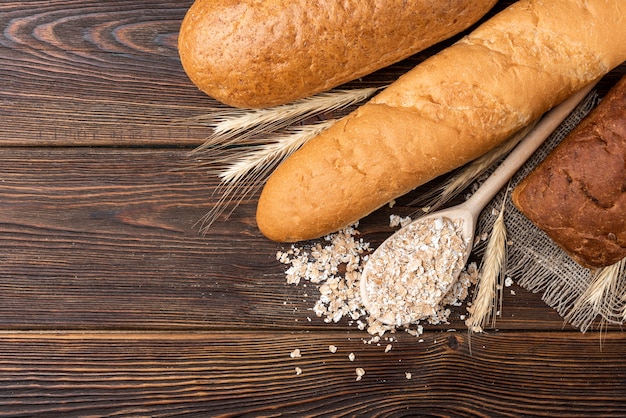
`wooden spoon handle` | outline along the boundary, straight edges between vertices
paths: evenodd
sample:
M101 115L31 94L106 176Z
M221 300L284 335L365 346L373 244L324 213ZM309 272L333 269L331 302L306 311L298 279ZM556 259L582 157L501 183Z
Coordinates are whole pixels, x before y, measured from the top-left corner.
M598 82L594 81L577 92L547 113L542 119L515 148L464 205L476 218L484 208L537 149L588 94Z

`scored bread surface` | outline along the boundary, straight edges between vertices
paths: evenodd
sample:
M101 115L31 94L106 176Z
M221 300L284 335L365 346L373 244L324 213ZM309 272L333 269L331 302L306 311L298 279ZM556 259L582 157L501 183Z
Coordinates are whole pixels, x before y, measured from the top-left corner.
M626 2L619 0L520 0L482 25L460 41L420 64L370 101L310 141L278 167L268 180L260 197L257 210L257 225L268 238L278 241L298 241L320 237L357 221L383 205L420 185L481 155L579 89L605 74L626 59Z
M491 9L497 0L414 0L408 1L386 0L320 0L313 2L306 0L197 0L188 11L181 26L178 43L181 62L190 79L203 91L226 104L239 107L266 107L282 104L326 90L365 75L396 62L467 29Z

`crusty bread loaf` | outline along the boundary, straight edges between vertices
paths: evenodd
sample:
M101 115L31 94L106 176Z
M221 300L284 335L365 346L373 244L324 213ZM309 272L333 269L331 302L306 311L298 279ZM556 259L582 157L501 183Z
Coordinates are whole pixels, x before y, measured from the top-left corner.
M383 0L370 1L358 0L339 1L323 0L312 2L305 0L197 0L190 8L181 26L179 37L179 53L183 67L191 80L205 93L227 104L238 107L264 107L282 104L326 90L375 71L407 57L464 30L488 12L497 0L413 0L409 1Z
M585 267L603 267L613 264L626 257L626 76L607 95L601 102L513 191L512 199L517 208L567 252L572 258Z
M279 241L298 241L322 236L355 222L381 206L432 179L481 155L573 93L626 60L626 0L520 0L483 24L466 37L420 64L370 101L310 141L278 167L268 180L258 202L257 225L268 238Z

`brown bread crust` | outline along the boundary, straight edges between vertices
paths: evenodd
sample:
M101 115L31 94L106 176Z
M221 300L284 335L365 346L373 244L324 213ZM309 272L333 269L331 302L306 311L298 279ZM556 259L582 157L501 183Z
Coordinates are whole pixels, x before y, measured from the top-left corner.
M460 41L420 64L367 103L309 142L279 166L268 180L260 197L257 210L257 225L268 238L278 241L297 241L320 237L357 221L383 205L428 181L483 154L569 96L626 60L626 2L621 0L520 0L482 25Z
M613 88L601 102L515 189L512 195L513 202L520 211L564 249L572 258L585 267L603 267L613 264L626 257L626 76Z
M469 27L487 13L497 0L412 0L408 1L386 0L321 0L313 2L306 0L197 0L190 8L182 24L179 36L179 52L182 64L190 79L204 92L222 102L237 107L266 107L282 104L326 90L375 71L405 58L454 35Z

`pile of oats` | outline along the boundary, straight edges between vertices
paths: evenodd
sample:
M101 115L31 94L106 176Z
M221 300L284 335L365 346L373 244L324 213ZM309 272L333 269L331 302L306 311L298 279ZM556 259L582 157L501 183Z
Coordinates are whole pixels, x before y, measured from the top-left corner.
M399 326L410 323L434 315L437 307L455 281L457 273L464 268L467 245L460 224L448 218L425 218L410 224L392 239L385 241L377 251L377 256L367 263L365 288L369 313L384 323Z
M318 317L322 317L326 323L335 323L346 317L350 325L355 325L361 330L365 330L374 337L365 343L378 343L385 332L394 332L399 328L415 336L421 335L424 327L415 320L411 325L399 327L383 323L367 312L363 304L360 292L360 279L362 271L372 250L369 243L358 237L357 224L336 233L326 236L323 241L310 244L299 243L291 246L289 250L277 252L277 260L288 266L286 273L287 284L311 283L317 285L320 295L312 309ZM447 305L459 305L467 296L469 287L476 282L478 273L475 265L470 265L467 271L463 272L458 280L450 286L449 291L440 303L436 304L429 310L430 314L423 321L433 324L446 323L451 312ZM390 221L394 226L407 224L411 219L392 216Z
M303 280L317 285L321 296L312 309L318 317L324 317L326 322L337 322L345 316L357 321L366 314L360 301L359 282L364 260L371 251L369 244L355 238L358 234L354 227L350 227L335 234L330 235L324 238L326 245L317 242L310 247L299 247L294 244L287 252L277 252L277 258L280 262L291 266L286 271L287 284L299 284Z

